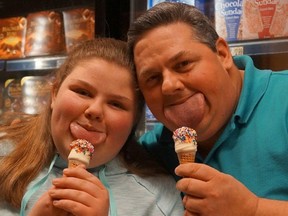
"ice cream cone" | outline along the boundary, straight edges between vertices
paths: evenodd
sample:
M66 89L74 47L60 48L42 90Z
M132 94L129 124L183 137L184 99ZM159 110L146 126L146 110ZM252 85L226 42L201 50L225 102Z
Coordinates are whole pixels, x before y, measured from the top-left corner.
M188 163L192 163L196 161L195 160L196 151L193 151L189 152L181 152L177 153L178 160L180 164Z
M74 168L78 166L79 165L84 164L86 168L86 165L85 164L80 162L81 161L73 160L69 160L68 165L69 168Z
M94 151L94 146L89 142L83 139L77 139L70 144L71 149L70 153L68 157L68 162L69 160L68 166L69 168L73 167L72 168L76 167L81 164L85 165L86 169L89 166L90 160Z
M195 162L195 158L197 150L197 140L196 142L197 135L196 131L190 128L186 127L182 127L177 129L173 132L173 139L175 143L175 152L177 153L178 159L180 164L189 163Z

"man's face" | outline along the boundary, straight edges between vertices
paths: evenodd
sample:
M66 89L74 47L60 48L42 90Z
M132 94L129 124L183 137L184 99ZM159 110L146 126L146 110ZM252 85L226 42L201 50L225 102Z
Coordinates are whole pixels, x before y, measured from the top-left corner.
M195 129L198 134L198 140L203 141L210 138L220 131L230 117L236 105L239 95L239 88L235 86L234 82L233 73L231 72L232 60L225 42L219 38L217 42L218 53L213 52L208 46L193 39L193 33L190 27L184 23L175 23L158 27L144 34L140 40L136 43L134 50L134 56L139 84L148 106L157 119L172 131L181 126L187 126Z

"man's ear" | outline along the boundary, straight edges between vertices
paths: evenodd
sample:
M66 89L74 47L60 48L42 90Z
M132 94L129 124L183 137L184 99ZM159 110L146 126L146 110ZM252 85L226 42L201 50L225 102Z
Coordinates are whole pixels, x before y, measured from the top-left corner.
M231 68L233 65L233 60L228 43L223 38L219 37L216 42L216 44L217 54L219 58L223 65L223 66L226 70Z

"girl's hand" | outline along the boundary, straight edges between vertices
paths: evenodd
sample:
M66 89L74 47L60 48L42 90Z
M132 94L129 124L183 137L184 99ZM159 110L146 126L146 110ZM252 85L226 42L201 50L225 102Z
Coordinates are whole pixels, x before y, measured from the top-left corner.
M53 206L57 209L60 209L70 213L76 216L107 216L109 212L109 193L99 179L90 173L82 166L79 166L75 168L68 168L63 171L64 175L62 178L54 179L53 182L54 187L48 191L49 194L52 199Z
M60 216L68 216L72 215L70 213L58 208L53 205L53 201L50 195L47 192L43 194L35 204L29 214L29 216L42 216L46 215Z

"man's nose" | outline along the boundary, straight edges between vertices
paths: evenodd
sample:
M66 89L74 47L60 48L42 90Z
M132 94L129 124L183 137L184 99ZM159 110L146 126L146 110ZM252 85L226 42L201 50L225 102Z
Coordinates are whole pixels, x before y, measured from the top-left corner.
M184 87L184 86L180 78L180 75L175 72L169 70L165 70L163 73L162 89L162 93L166 95L171 95L178 91L183 89Z

